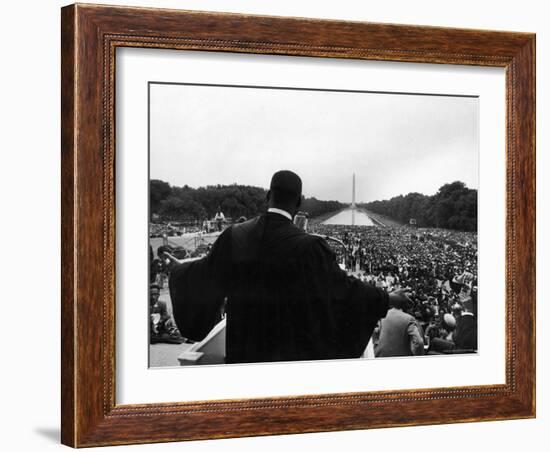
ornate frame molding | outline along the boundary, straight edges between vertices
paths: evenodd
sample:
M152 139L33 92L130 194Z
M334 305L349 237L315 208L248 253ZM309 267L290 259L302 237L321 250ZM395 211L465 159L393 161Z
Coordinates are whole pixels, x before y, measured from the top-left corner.
M535 413L535 36L531 34L241 15L85 5L78 4L62 8L62 431L62 442L73 447L336 430L534 417ZM506 384L500 385L234 400L120 406L115 404L115 133L115 68L117 47L137 47L306 56L505 67L506 73L507 142L506 267Z

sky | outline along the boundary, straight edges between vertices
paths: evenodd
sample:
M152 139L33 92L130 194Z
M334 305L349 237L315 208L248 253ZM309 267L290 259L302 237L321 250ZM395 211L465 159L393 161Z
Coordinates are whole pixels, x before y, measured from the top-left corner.
M471 188L478 188L478 99L473 97L435 96L412 94L319 91L174 84L150 84L150 178L168 181L171 185L195 187L218 184L243 184L268 188L272 174L281 169L293 170L302 178L304 196L351 203L352 191L352 175L356 173L356 202L368 202L414 192L430 195L435 193L441 185L459 180Z

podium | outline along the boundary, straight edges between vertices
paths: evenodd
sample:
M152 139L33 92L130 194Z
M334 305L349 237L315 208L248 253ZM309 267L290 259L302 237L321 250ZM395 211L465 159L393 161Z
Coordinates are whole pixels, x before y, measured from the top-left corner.
M226 338L226 317L216 324L213 328L203 340L192 345L183 352L179 354L177 358L179 362L180 366L203 365L210 364L225 364ZM364 359L371 359L375 358L372 338L367 345L361 357Z
M217 324L213 328L203 340L194 344L178 356L178 360L181 366L212 364L225 364L226 336L226 319L224 318Z

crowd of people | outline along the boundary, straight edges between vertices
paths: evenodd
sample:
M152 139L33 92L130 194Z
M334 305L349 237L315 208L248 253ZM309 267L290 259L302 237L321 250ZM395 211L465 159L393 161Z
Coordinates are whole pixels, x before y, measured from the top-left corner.
M373 227L319 224L311 228L311 232L337 239L340 247L335 239L330 241L341 267L365 282L390 291L405 287L410 289L410 303L401 310L413 318L422 338L423 351L417 346L415 354L444 352L473 351L477 349L477 320L475 327L476 331L469 331L467 341L456 337L462 319L465 315L477 318L477 233L429 228L419 229L408 227ZM378 329L374 335L375 348L380 337Z
M395 317L393 312L377 326L373 335L374 348L377 356L400 356L407 354L472 352L477 350L477 233L428 228L419 229L410 227L376 227L318 224L309 228L309 232L332 238L328 242L331 246L341 267L364 282L391 292L399 288L408 288L410 301L406 306L394 307L408 317L411 342L410 353L393 350L394 355L384 355L386 336L390 319ZM153 292L166 288L172 262L165 256L164 251L179 258L201 257L208 253L211 245L206 245L193 251L186 250L182 256L170 247L162 246L150 258L150 282ZM156 326L168 322L162 337L175 342L182 340L164 313ZM461 320L465 315L475 320L465 339ZM152 297L152 307L157 306L159 297ZM151 335L158 340L158 334Z
M183 234L183 229L179 227L173 225L169 222L151 222L149 226L149 234L150 238L170 237L179 236Z
M173 319L168 309L168 304L164 301L159 299L161 292L168 289L168 280L172 269L176 264L176 260L194 259L203 257L207 255L211 248L211 244L202 243L193 250L188 250L182 247L176 247L168 245L163 245L158 247L155 254L151 245L149 247L149 304L150 326L150 344L167 343L180 344L189 341L182 336Z
M228 219L222 214L224 213L220 211L216 213L213 219L206 219L202 221L190 221L183 223L176 223L168 221L157 220L149 223L149 238L177 237L189 233L210 233L223 231L230 223L230 219Z
M185 343L186 339L182 336L176 325L165 301L159 299L161 287L155 283L151 283L149 289L149 308L150 344L163 343L167 343L178 344Z

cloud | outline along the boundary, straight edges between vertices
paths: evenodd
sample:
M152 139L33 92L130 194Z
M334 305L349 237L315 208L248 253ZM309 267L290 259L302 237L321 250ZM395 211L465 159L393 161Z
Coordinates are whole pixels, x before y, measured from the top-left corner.
M478 185L478 138L477 134L478 98L468 97L338 92L325 91L152 84L151 88L150 119L150 158L151 178L162 179L174 185L198 186L236 183L267 187L273 172L282 169L293 169L303 178L305 195L350 202L351 198L351 174L357 173L357 201L370 201L415 191L432 195L443 183L459 180L476 189Z

